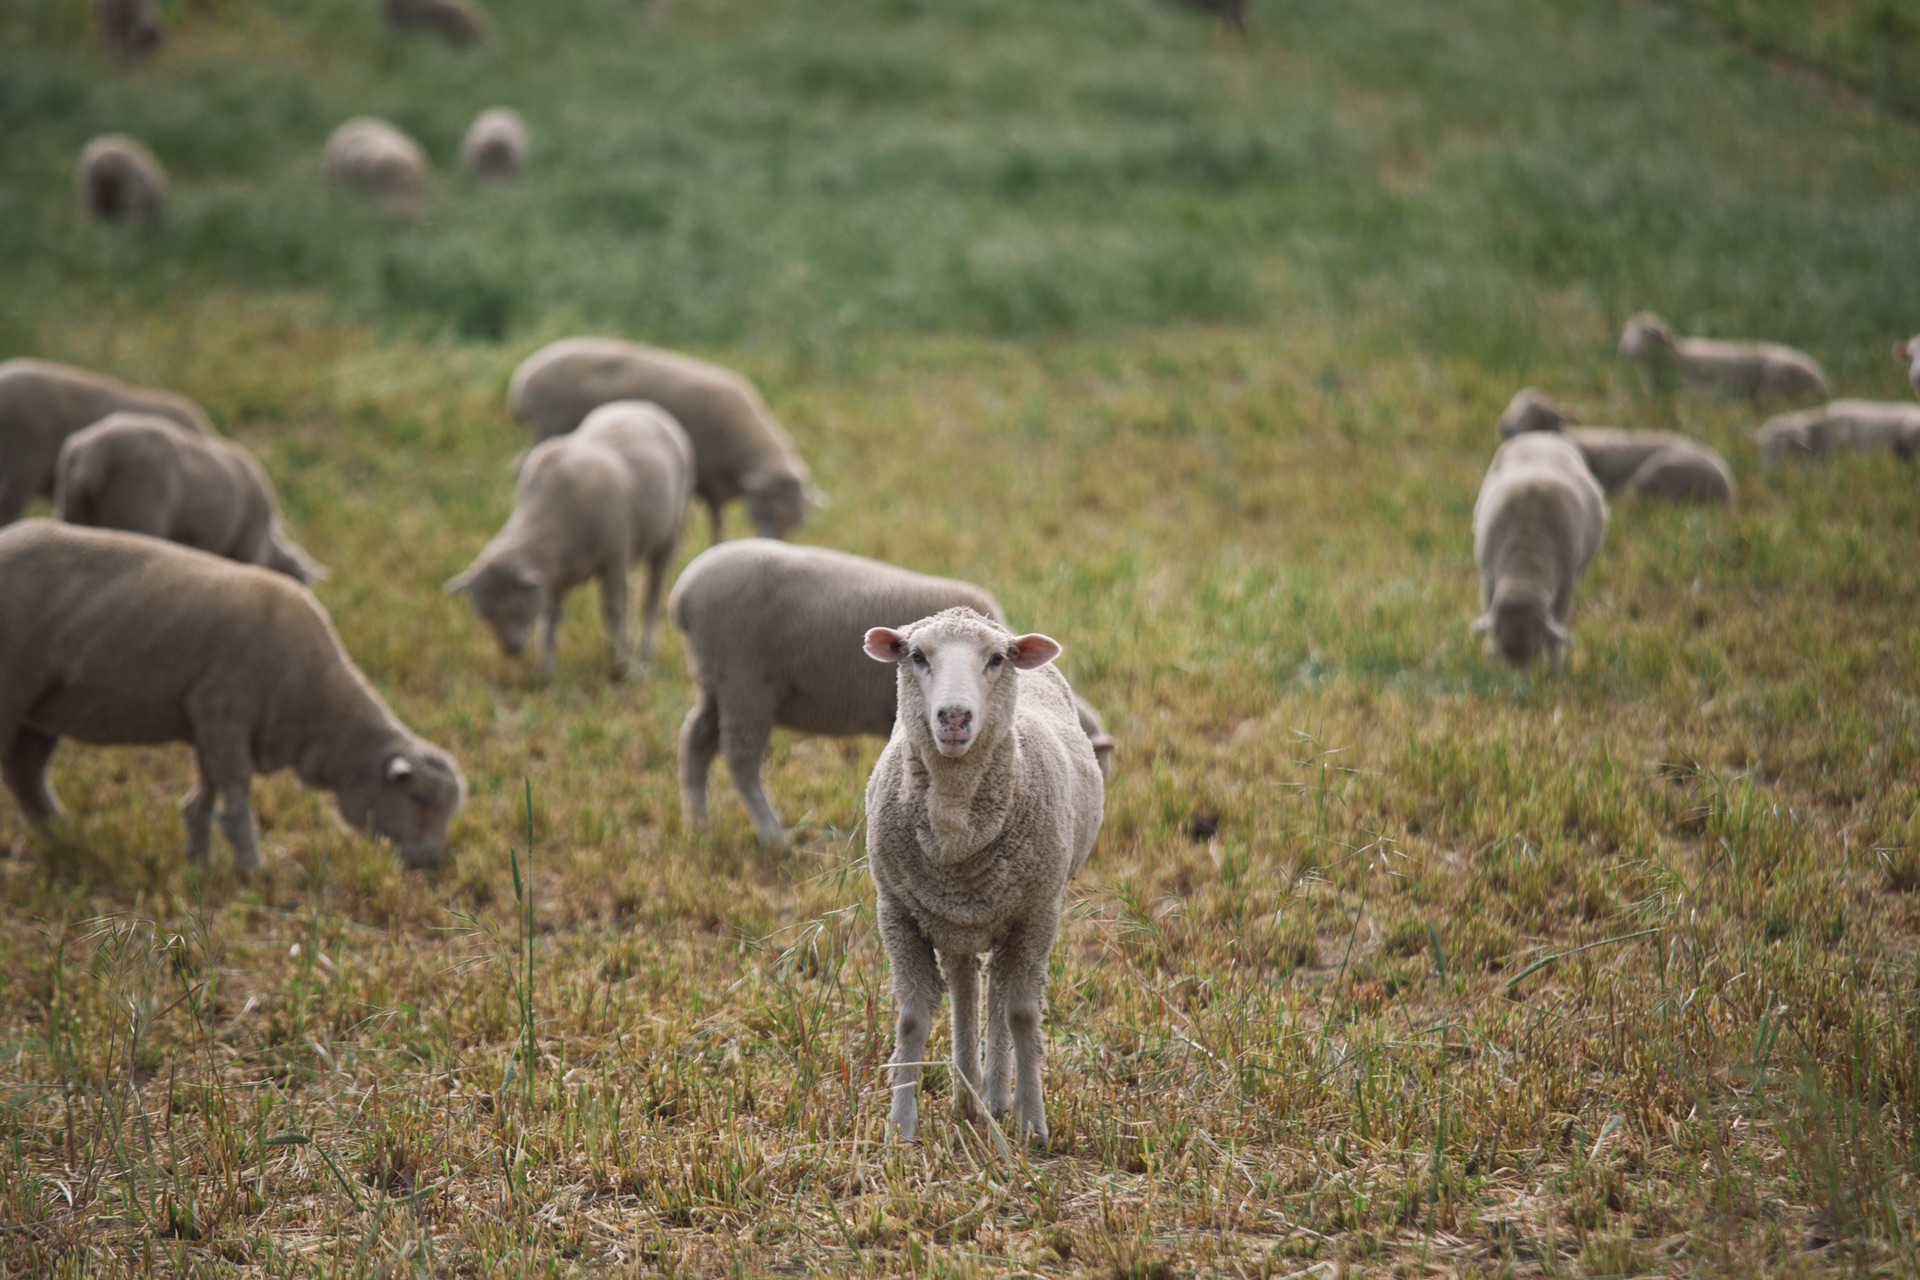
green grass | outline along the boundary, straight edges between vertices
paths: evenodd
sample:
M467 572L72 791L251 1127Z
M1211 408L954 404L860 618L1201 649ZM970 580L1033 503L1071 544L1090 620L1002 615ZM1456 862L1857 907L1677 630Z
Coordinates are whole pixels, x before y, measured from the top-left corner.
M0 803L0 1274L999 1273L1909 1274L1920 1264L1911 1190L1920 1171L1920 772L1915 768L1920 495L1889 457L1760 471L1744 407L1649 394L1612 353L1621 319L1653 306L1685 330L1797 342L1851 395L1907 394L1885 344L1914 330L1920 135L1667 9L1606 2L1301 0L1260 5L1251 43L1147 0L680 3L661 19L624 0L493 6L500 45L471 57L384 37L368 4L177 2L169 48L133 70L96 54L80 7L20 0L0 20L0 351L68 359L186 390L266 462L350 651L409 723L459 755L473 788L452 870L412 876L285 776L256 784L268 870L252 885L185 869L175 803L190 779L185 751L63 748L54 773L76 827L56 844ZM711 833L681 828L674 737L691 696L671 633L650 678L609 689L591 594L573 601L554 683L502 657L441 584L505 519L521 434L502 407L512 365L544 340L613 331L718 358L754 377L835 499L801 537L988 584L1017 621L1063 640L1066 667L1123 741L1104 830L1055 950L1049 1069L1053 1154L1009 1162L986 1135L946 1121L947 1072L930 1071L921 1145L881 1142L891 1007L862 855L860 793L879 744L779 737L768 778L797 850L763 854L721 774ZM1526 381L1576 402L1596 420L1685 427L1725 451L1743 488L1731 513L1624 502L1580 597L1570 669L1526 679L1489 666L1465 630L1477 609L1468 517L1501 406ZM396 226L320 182L325 133L364 110L412 129L439 163L423 226ZM124 237L77 224L66 171L85 138L110 127L143 135L173 170L166 224ZM497 102L528 116L537 149L524 185L483 189L449 165L467 121Z

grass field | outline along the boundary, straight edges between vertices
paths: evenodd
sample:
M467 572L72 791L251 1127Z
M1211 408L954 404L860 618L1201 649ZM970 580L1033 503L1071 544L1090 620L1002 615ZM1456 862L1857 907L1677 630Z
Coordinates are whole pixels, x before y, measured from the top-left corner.
M472 789L450 870L411 875L284 775L257 783L266 873L189 872L175 806L191 777L187 752L64 748L54 769L73 829L49 841L0 802L0 1275L654 1274L1895 1275L1920 1270L1920 558L1920 493L1906 464L1866 455L1761 472L1746 406L1651 394L1613 354L1620 321L1652 306L1685 331L1778 338L1812 350L1845 395L1907 396L1887 344L1920 329L1920 132L1818 48L1781 66L1726 14L1812 31L1871 6L1655 6L1620 0L1265 0L1250 43L1148 0L740 0L495 2L496 46L468 56L383 35L370 0L177 0L167 49L133 69L103 58L79 4L12 0L0 22L0 352L70 360L187 391L266 462L298 538L335 573L319 592L355 658L410 724L460 757ZM973 580L1068 648L1063 665L1123 741L1103 831L1054 952L1048 1081L1053 1151L1022 1155L946 1118L947 1072L929 1072L920 1144L883 1142L891 1006L863 857L861 792L879 743L777 737L768 783L796 849L763 853L721 773L710 832L681 827L673 761L690 690L672 633L650 677L610 688L592 593L574 599L554 682L502 657L442 584L505 519L522 435L503 410L505 377L538 344L574 332L613 332L718 358L754 378L834 499L798 537ZM1468 518L1501 407L1522 383L1541 384L1602 421L1687 428L1726 453L1743 487L1730 513L1623 501L1579 599L1569 668L1522 678L1491 666L1466 634L1478 602ZM421 225L394 225L320 181L325 133L363 111L413 130L440 166ZM166 224L123 236L77 221L67 171L85 138L114 127L145 137L173 173ZM482 189L451 165L465 123L496 102L523 110L537 149L523 185Z

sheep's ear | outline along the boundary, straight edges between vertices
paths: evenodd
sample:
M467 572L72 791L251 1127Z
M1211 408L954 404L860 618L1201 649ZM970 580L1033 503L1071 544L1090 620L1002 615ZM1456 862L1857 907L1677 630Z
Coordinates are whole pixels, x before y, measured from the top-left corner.
M1013 655L1015 666L1021 669L1035 669L1052 661L1063 653L1063 647L1056 641L1042 633L1029 633L1017 638L1013 644Z
M1492 612L1487 612L1476 618L1470 625L1470 635L1477 637L1486 635L1492 630L1494 623Z
M865 633L864 650L874 660L890 664L899 663L907 653L905 638L897 631L884 627L875 627Z
M1550 617L1546 621L1546 627L1550 636L1559 646L1570 646L1572 642L1572 637L1566 628L1558 621Z
M1912 345L1908 342L1895 343L1892 349L1894 358L1902 362L1910 362L1913 358Z
M404 756L396 755L388 760L384 768L383 775L384 781L391 783L405 780L413 775L414 769L413 763Z
M473 569L467 569L447 580L443 585L443 589L446 594L455 595L462 593L471 588L475 577Z

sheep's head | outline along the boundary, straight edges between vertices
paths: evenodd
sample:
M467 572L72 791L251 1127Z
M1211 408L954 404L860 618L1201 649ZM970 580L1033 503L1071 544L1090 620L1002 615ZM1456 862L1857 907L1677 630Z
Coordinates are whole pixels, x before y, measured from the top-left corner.
M800 525L810 509L827 506L826 496L811 485L804 474L781 470L764 469L752 471L743 478L742 483L750 520L759 536L779 539Z
M1677 349L1677 342L1670 328L1659 316L1651 312L1641 312L1629 318L1624 327L1619 347L1619 356L1630 361L1640 361L1654 358L1663 353L1671 353Z
M503 654L511 658L522 652L530 640L535 624L544 608L546 593L540 576L529 567L496 561L475 565L444 584L447 594L466 594L475 613L493 632Z
M907 722L919 722L942 757L959 758L981 741L997 739L1011 728L1019 683L1010 675L1014 670L1039 668L1059 656L1063 646L1039 632L1015 637L1007 628L969 608L959 606L899 629L876 627L866 633L864 651L875 660L900 665L897 715Z
M1499 437L1504 440L1527 431L1559 431L1579 421L1578 416L1535 388L1530 387L1523 389L1514 396L1499 421Z
M1910 384L1916 394L1920 396L1920 334L1893 347L1893 356L1901 362L1908 365L1908 375Z
M371 753L359 775L337 793L336 802L341 819L352 829L381 836L396 845L402 861L409 868L437 867L446 861L448 825L464 801L464 780L453 759L437 747L416 739L397 748Z
M1491 608L1472 623L1471 632L1477 636L1487 636L1489 653L1496 653L1517 668L1526 669L1542 656L1557 661L1562 649L1571 643L1571 636L1563 625L1552 616L1546 596L1542 591L1497 592Z

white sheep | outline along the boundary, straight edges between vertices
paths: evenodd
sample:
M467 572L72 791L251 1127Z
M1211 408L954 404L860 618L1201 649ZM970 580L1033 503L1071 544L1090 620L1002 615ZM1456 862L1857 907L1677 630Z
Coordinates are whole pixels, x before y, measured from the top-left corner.
M183 806L191 859L207 860L215 808L238 870L249 874L261 862L249 788L253 775L291 767L306 785L332 792L346 826L388 838L408 866L436 865L446 857L448 824L463 802L463 780L451 757L404 727L348 658L326 614L309 592L280 575L150 537L34 519L0 530L0 686L0 774L29 819L46 827L62 813L45 774L61 737L104 746L188 742L196 752L200 781Z
M151 221L160 216L166 188L166 171L152 151L128 135L115 133L96 137L84 146L74 168L75 198L83 214L102 221L128 223Z
M1916 395L1920 397L1920 334L1893 347L1893 354L1896 360L1908 366L1908 380Z
M521 116L510 108L492 108L482 112L473 122L464 138L461 153L463 167L476 176L499 180L515 180L524 172L530 149L528 130Z
M464 48L486 43L489 25L479 9L465 0L382 0L383 14L390 28L400 34L421 32L437 36L451 47Z
M240 562L263 566L307 584L324 579L328 573L286 535L268 477L252 454L237 444L187 428L156 414L120 411L70 436L62 447L56 469L54 512L63 521L160 537Z
M1843 451L1888 450L1901 459L1910 460L1920 451L1920 404L1906 401L1873 401L1842 399L1816 408L1780 415L1768 420L1755 434L1765 464L1772 465L1789 453L1823 457Z
M102 374L64 364L30 358L15 358L0 363L0 527L18 519L33 496L52 496L59 450L72 433L118 410L136 410L160 415L209 436L214 431L204 412L190 400L172 392L124 383Z
M713 542L721 541L722 506L736 497L745 497L751 522L759 535L779 539L801 523L809 506L824 506L824 498L811 484L810 474L788 436L748 381L728 369L678 353L615 339L575 338L557 341L533 353L515 369L509 384L509 405L514 417L541 439L571 431L593 408L615 399L642 399L658 403L678 420L692 441L697 461L696 491L710 511Z
M1528 430L1563 433L1580 451L1590 471L1608 493L1628 492L1675 501L1731 504L1738 490L1725 459L1709 446L1684 435L1668 432L1602 427L1575 427L1579 416L1536 389L1528 387L1517 393L1500 419L1499 432L1503 441Z
M1015 1133L1045 1148L1049 1137L1042 1089L1043 1023L1048 966L1068 883L1088 858L1103 819L1102 777L1066 679L1052 664L1062 646L1038 632L1017 636L990 618L961 606L899 628L873 627L863 638L868 656L897 667L898 716L866 789L868 862L877 892L877 923L890 960L898 1016L891 1068L891 1131L907 1141L918 1135L917 1085L933 1019L947 990L953 997L954 1114L971 1119L977 1097L994 1117L1010 1116ZM981 1080L978 976L981 953L991 953L987 965L985 1082Z
M1473 515L1475 558L1480 571L1483 613L1471 626L1474 635L1489 635L1489 645L1515 666L1525 667L1544 654L1556 655L1571 640L1567 628L1577 584L1604 537L1608 517L1604 496L1578 449L1559 433L1524 432L1500 445L1483 480Z
M602 610L612 647L612 678L623 679L629 666L629 572L637 562L648 566L640 665L650 663L659 622L661 593L685 526L692 491L693 449L681 427L657 404L617 400L595 409L574 433L540 442L523 461L511 518L465 571L446 582L448 593L466 593L474 610L492 629L504 653L513 657L526 646L536 620L544 615L544 669L550 676L557 667L557 634L567 593L591 577L600 581Z
M156 50L164 41L167 31L156 0L95 0L94 7L103 42L110 51L126 57L139 57Z
M410 217L417 213L425 188L429 166L424 153L415 141L391 124L373 117L355 117L341 124L330 135L324 152L328 179L377 200L392 214Z
M1656 314L1642 311L1625 323L1619 349L1620 357L1643 365L1657 386L1667 385L1676 366L1687 383L1745 396L1756 403L1780 400L1823 398L1829 394L1827 378L1818 363L1807 353L1776 343L1675 337L1669 326Z

